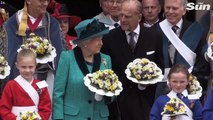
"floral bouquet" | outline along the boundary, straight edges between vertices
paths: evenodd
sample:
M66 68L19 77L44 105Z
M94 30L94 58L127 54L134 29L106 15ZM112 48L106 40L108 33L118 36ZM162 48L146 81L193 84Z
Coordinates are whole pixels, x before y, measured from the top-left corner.
M189 98L192 96L196 97L197 99L201 97L202 95L202 87L200 85L199 81L198 81L196 76L194 76L191 74L190 73L189 79L189 83L187 87L188 95L189 93Z
M37 36L33 33L31 33L30 36L23 45L22 44L19 50L18 48L18 52L22 49L30 49L34 51L36 53L37 57L37 62L40 63L45 63L53 61L56 56L56 51L55 49L49 42L46 38L44 38Z
M160 114L163 115L171 117L174 117L180 115L186 115L186 110L183 102L181 102L183 101L177 98L171 98L169 102L168 101L164 107L164 109L162 113Z
M143 59L136 59L132 62L128 64L127 69L125 71L126 74L128 79L129 79L136 83L143 84L154 84L160 81L162 81L163 77L161 69L153 62L152 62L146 58L141 58Z
M7 62L5 57L1 55L0 56L0 79L3 79L7 77L10 73L10 66L8 64L8 62Z
M21 112L19 116L20 120L42 120L40 116L37 112L32 112L29 111L25 112Z
M104 70L100 70L90 74L87 74L84 78L84 84L93 92L94 92L99 95L112 96L114 96L119 95L123 88L121 83L118 79L118 77L114 72L114 71L110 69L106 69Z

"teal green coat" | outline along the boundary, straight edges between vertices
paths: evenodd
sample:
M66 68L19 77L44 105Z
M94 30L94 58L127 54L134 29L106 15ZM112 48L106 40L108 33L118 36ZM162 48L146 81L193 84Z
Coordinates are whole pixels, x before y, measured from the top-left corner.
M106 103L106 97L101 101L97 102L94 98L94 93L89 90L84 84L83 76L84 78L84 76L79 67L77 63L75 58L74 51L65 51L61 53L61 54L58 67L57 70L55 79L53 95L53 120L57 119L70 120L108 120L109 112ZM101 70L106 69L111 69L111 60L109 56L101 53L101 63L100 68ZM87 66L90 72L92 71L92 65L87 64Z

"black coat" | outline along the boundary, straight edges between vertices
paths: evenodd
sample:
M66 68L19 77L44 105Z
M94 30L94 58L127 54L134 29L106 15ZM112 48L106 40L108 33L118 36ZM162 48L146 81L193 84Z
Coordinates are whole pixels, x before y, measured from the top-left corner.
M111 30L109 34L105 35L103 38L103 43L102 52L106 54L110 55L112 62L112 68L118 76L120 81L122 82L124 90L122 92L118 97L118 103L121 114L121 116L122 120L148 120L149 112L150 108L152 105L154 101L154 97L156 85L149 85L146 89L142 91L137 88L137 84L132 82L126 78L125 70L128 64L137 58L147 58L152 61L153 61L161 68L163 68L162 45L162 40L161 40L159 35L154 29L150 28L144 28L140 29L140 33L138 39L138 41L135 48L134 53L132 52L130 47L128 44L126 36L125 31L122 30L121 27ZM147 55L147 52L151 52L149 51L154 51L153 54Z

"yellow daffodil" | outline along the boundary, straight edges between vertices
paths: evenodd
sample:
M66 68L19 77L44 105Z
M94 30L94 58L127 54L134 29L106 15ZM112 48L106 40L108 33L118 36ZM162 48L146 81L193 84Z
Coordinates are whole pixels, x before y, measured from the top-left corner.
M170 101L168 101L164 107L164 111L161 113L162 115L165 114L175 116L176 115L185 114L186 112L184 105L184 103L182 102L183 101L177 98L171 98Z
M41 119L40 115L36 112L32 112L28 111L26 112L21 112L19 116L21 120L41 120Z

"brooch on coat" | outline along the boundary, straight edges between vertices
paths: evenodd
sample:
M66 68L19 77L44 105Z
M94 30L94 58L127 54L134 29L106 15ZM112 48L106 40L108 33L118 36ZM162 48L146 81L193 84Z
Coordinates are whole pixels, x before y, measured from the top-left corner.
M106 68L107 68L107 64L106 59L103 58L101 61L101 63L103 63L105 67Z
M48 86L48 85L45 80L41 81L36 83L36 84L38 87L37 91L39 95L42 93L42 88L44 88Z
M37 92L40 96L42 92L42 90L43 89L39 88L38 87Z

